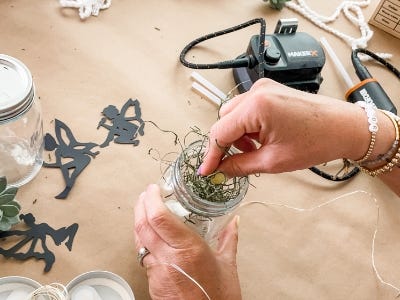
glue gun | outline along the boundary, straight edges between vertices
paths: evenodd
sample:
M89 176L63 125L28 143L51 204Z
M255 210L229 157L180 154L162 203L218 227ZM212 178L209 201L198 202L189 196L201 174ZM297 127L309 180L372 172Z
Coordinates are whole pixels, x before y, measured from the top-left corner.
M358 101L363 101L367 102L371 101L375 104L378 109L389 111L397 115L397 110L395 106L389 97L375 78L373 78L365 66L361 62L358 56L358 53L364 53L370 55L372 54L370 52L363 49L357 49L352 51L351 59L357 75L361 82L350 88L345 95L345 98L350 102L354 103Z
M365 66L361 62L358 56L358 53L365 53L386 66L388 63L377 55L365 49L356 49L352 51L351 59L356 72L356 74L361 81L358 84L354 85L350 77L325 38L321 38L321 43L327 51L339 73L341 74L349 89L345 95L346 100L352 103L359 101L363 101L368 102L372 101L378 109L387 110L397 115L397 110L389 97L375 78L373 78Z

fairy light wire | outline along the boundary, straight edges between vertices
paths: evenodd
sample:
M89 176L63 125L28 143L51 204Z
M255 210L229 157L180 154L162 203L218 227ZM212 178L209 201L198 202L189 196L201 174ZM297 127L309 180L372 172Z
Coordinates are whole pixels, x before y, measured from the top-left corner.
M385 285L395 290L397 293L396 297L400 297L400 288L389 282L383 279L376 266L375 257L375 243L378 232L380 213L380 209L377 198L370 193L363 190L358 190L350 192L338 196L320 204L307 208L301 208L289 205L282 203L270 202L256 201L252 201L241 204L238 209L255 204L260 204L264 206L275 206L282 207L293 210L299 212L311 212L318 209L329 205L335 202L345 198L352 195L359 194L363 194L368 196L374 202L377 212L374 232L371 244L371 262L374 273L376 277L382 285ZM203 286L198 282L190 275L177 265L173 263L163 262L158 262L151 264L147 265L146 268L153 267L159 265L163 265L171 267L183 275L196 285L209 300L212 300Z
M28 295L26 300L42 300L44 296L45 297L47 297L44 299L53 300L69 300L68 293L68 292L65 286L61 284L57 283L50 283L52 284L42 286L33 291L30 295Z
M357 190L355 191L349 192L317 205L307 208L301 208L292 206L282 203L269 202L257 201L252 201L245 203L241 204L239 208L241 208L255 204L260 204L266 206L274 206L283 207L300 212L311 212L347 197L353 195L360 193L363 194L368 195L374 203L376 207L377 212L374 232L371 244L371 262L374 273L376 277L382 285L385 285L394 289L397 293L396 297L400 297L400 288L391 283L387 282L383 278L380 274L376 266L375 257L375 243L378 231L379 223L380 212L380 208L377 199L370 193L363 190Z
M206 291L199 282L198 282L190 275L177 265L173 263L163 262L158 262L147 265L146 264L146 269L148 269L155 266L164 265L170 267L171 267L183 275L197 286L202 292L206 297L208 300L212 300Z

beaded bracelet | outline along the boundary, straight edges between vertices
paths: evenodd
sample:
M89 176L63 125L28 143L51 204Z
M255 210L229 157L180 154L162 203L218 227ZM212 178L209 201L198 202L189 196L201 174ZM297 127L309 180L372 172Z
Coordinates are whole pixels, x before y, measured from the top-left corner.
M353 161L357 164L359 164L367 160L370 156L371 155L375 145L376 138L376 134L379 128L377 124L378 122L375 112L375 110L376 106L372 103L367 103L363 101L359 101L355 103L363 108L367 114L369 126L369 130L371 134L370 143L368 149L366 153L361 159Z
M361 167L365 167L366 168L371 169L383 163L388 163L391 159L396 153L400 143L400 134L399 129L396 123L400 120L400 117L397 116L390 112L383 110L379 110L383 113L390 119L394 126L396 131L395 136L396 136L394 141L391 147L385 154L378 156L378 158L374 160L368 160L361 163L360 164Z
M378 169L370 170L360 166L360 169L367 174L373 177L389 172L391 172L395 166L399 163L400 159L400 148L397 142L397 151L387 163ZM382 111L384 114L390 118L395 128L396 134L396 140L398 141L399 139L400 118L391 113L386 111Z
M378 158L374 160L369 161L365 161L360 164L360 166L365 168L372 169L386 162L386 163L390 161L390 160L396 153L399 146L399 140L395 140L392 145L389 151L382 155L378 156Z

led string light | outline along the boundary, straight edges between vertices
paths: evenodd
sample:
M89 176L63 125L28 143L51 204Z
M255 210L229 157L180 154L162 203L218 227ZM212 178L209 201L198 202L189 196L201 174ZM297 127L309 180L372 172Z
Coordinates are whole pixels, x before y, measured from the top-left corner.
M180 267L177 265L172 263L162 262L156 262L158 263L154 263L147 265L146 266L147 269L156 266L163 265L171 267L183 275L195 284L202 292L206 297L209 300L211 300L210 296L208 294L204 288L202 287L200 283L199 283L191 276Z
M241 204L239 208L242 208L254 204L260 204L266 206L274 206L283 207L300 212L311 212L318 209L333 203L349 196L354 195L359 193L367 195L374 203L376 207L377 212L374 232L371 244L371 262L375 275L382 285L388 286L395 290L397 293L396 297L400 296L400 289L394 285L384 280L378 271L375 261L375 242L378 231L379 220L380 214L380 208L377 200L371 193L361 190L358 190L341 195L330 200L312 207L308 208L300 208L292 206L286 204L270 202L257 201L253 201Z
M61 284L57 283L53 283L49 285L45 285L40 287L31 293L26 300L41 300L45 299L52 300L67 300L69 299L67 290L65 286Z

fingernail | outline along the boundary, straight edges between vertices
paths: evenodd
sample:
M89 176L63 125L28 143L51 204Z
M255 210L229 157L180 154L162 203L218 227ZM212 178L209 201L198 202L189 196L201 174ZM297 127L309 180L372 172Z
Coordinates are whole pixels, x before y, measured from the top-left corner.
M197 170L197 175L201 176L202 174L202 166L201 164Z

